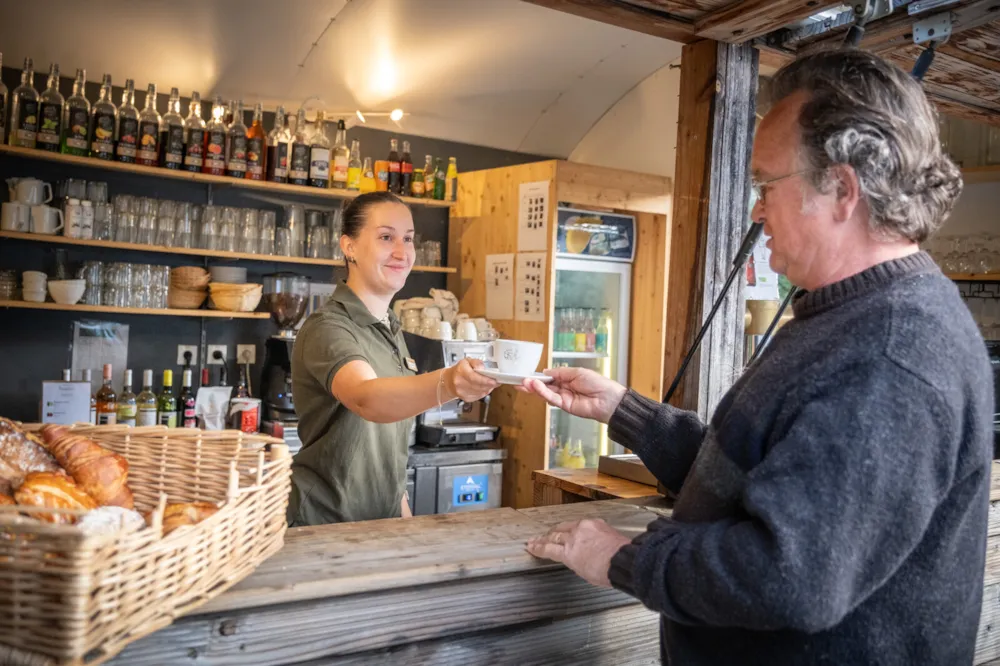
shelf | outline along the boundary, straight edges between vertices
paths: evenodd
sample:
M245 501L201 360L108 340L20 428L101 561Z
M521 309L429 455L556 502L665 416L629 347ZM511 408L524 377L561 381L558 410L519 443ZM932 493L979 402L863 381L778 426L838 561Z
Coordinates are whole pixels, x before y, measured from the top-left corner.
M0 155L6 155L119 172L206 184L226 186L272 193L347 200L357 197L359 193L346 191L242 179L132 164L68 155L33 149L0 145ZM449 208L453 202L407 197L399 197L409 205L444 208Z
M591 352L579 352L557 351L552 351L552 359L605 359L609 358L609 355L605 353Z
M13 308L94 313L194 317L200 317L234 319L270 319L270 314L266 312L232 312L216 310L174 309L157 309L88 305L82 304L68 305L48 302L40 303L21 301L0 300L0 308Z
M946 276L955 281L972 281L995 282L1000 281L1000 273L983 273L979 274L959 273L947 273Z
M300 264L324 266L344 266L343 260L321 259L282 256L208 250L196 248L179 248L122 242L71 238L63 236L7 231L0 231L0 238L6 238L36 242L91 247L106 249L118 249L213 258L231 260L245 260L277 263ZM418 272L441 273L455 273L457 269L450 267L414 266L411 271Z
M994 182L1000 182L1000 165L985 166L962 168L963 181L967 184L974 184Z

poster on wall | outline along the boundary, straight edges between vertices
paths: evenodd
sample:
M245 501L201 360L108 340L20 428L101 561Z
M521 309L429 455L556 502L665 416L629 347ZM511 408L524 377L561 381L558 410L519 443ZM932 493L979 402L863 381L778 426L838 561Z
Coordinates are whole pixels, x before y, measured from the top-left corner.
M490 320L509 320L514 318L514 282L515 254L510 254L486 255L486 275L485 279L486 289L486 318Z
M82 369L92 370L92 387L94 393L101 387L103 366L110 363L112 367L112 384L116 394L121 392L124 379L123 371L127 366L129 325L111 322L87 321L75 321L73 325L71 369L73 379L80 378Z
M540 181L539 182L521 183L519 187L518 246L518 252L546 251L548 236L547 228L548 222L550 181Z
M779 300L779 276L770 268L770 256L771 252L766 246L768 237L761 235L758 239L748 260L746 268L746 285L745 296L746 300Z
M546 252L531 252L517 254L515 320L540 322L545 320L545 274Z

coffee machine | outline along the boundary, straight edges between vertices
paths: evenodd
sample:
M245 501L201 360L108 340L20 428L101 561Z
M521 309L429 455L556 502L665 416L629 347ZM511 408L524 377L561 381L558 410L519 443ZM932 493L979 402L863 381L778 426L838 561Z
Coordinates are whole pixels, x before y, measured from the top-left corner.
M301 445L297 435L297 421L292 390L291 367L292 351L296 334L295 328L305 313L309 295L309 278L293 273L276 273L263 276L262 304L280 330L266 340L261 382L262 413L262 429L267 433L285 440L294 454Z

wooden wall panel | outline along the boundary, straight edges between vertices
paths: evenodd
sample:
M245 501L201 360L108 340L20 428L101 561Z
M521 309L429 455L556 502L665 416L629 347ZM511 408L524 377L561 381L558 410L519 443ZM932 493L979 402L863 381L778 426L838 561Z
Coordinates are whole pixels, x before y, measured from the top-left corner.
M558 164L557 201L571 202L576 206L633 212L670 213L671 180L667 177L576 163L561 160Z
M637 216L638 236L636 256L633 265L629 361L629 386L650 399L660 400L665 389L663 379L666 312L667 267L670 250L670 231L666 215L639 212Z

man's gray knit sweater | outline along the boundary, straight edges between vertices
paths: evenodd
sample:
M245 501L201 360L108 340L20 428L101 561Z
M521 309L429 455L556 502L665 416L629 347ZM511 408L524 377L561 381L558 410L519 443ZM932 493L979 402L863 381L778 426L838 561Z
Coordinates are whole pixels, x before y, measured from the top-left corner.
M956 288L923 252L881 264L845 280L795 298L795 319L778 333L767 350L724 397L707 426L690 413L628 393L610 422L612 437L634 450L663 484L679 494L672 518L661 518L614 556L609 574L613 584L663 615L662 639L665 661L675 666L706 665L879 664L955 666L972 663L982 596L992 443L993 379L984 343Z

